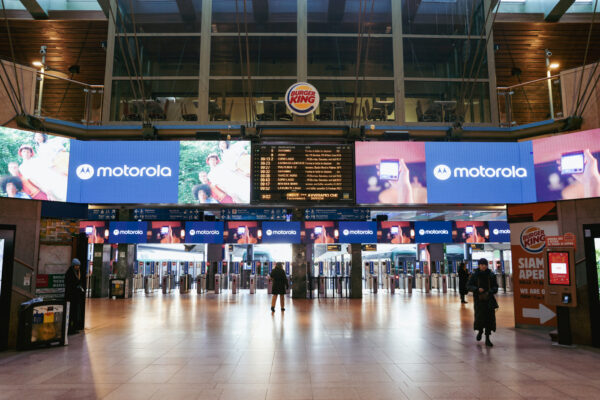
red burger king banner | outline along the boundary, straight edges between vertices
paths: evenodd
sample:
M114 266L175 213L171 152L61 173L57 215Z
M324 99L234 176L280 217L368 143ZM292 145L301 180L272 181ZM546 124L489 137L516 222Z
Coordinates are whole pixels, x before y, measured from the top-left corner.
M546 243L546 236L558 235L558 229L556 221L516 223L510 223L511 237L512 267L512 276L514 299L515 326L523 325L556 326L556 307L544 305L544 288L545 266L544 262Z

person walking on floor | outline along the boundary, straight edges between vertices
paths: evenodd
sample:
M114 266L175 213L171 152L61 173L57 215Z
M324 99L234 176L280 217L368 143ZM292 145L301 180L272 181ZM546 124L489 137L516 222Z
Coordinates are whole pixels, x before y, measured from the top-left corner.
M485 345L491 347L493 345L490 339L491 332L496 330L496 323L495 312L498 307L498 304L494 296L498 291L498 286L495 274L488 269L488 263L487 259L483 258L478 261L478 269L471 275L467 284L467 289L474 293L474 307L475 313L474 330L478 331L477 336L477 341L480 341L484 332L486 337Z
M271 311L275 313L275 308L277 297L279 294L281 311L285 311L284 304L284 296L286 293L289 284L287 278L286 274L283 268L283 264L281 262L277 262L274 267L270 274L271 279L273 280L272 287L272 293L273 295L271 305Z
M462 262L459 266L458 272L459 284L459 292L462 304L466 304L465 296L468 294L467 283L469 279L469 273L464 262Z
M65 297L66 301L70 302L69 323L69 333L77 333L78 329L83 329L83 322L82 320L84 296L84 290L82 286L81 277L80 263L79 259L75 258L71 261L71 265L65 274Z

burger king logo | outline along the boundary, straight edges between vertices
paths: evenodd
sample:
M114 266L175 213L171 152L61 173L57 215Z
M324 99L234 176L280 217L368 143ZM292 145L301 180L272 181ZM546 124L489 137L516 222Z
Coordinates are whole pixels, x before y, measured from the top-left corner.
M320 101L319 94L315 87L310 84L304 82L300 82L291 86L286 92L285 101L288 108L291 112L297 115L304 116L308 115L314 112L318 106Z
M530 253L539 253L543 251L545 247L545 234L544 230L534 226L526 227L521 233L520 238L520 244L524 250Z

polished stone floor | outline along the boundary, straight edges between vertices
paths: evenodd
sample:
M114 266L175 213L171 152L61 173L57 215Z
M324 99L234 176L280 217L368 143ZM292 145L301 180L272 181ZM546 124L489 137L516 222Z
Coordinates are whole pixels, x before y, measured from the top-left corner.
M462 305L454 293L444 295L416 293L409 297L403 293L367 295L361 300L336 299L288 301L285 312L270 313L268 296L264 293L250 294L138 296L128 300L89 299L85 334L71 335L69 346L18 353L0 353L0 399L241 399L492 399L600 399L600 352L587 347L564 348L551 345L547 332L513 329L512 296L499 297L498 331L492 338L495 346L491 349L476 341L472 328L472 304Z

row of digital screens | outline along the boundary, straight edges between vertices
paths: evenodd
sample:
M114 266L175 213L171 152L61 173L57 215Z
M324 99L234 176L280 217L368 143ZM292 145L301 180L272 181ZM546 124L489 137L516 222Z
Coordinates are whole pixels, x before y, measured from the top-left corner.
M0 196L28 199L63 201L96 204L114 203L177 204L248 204L251 200L251 190L260 191L260 187L251 188L251 154L249 141L81 141L0 127L0 144L10 156L0 159ZM352 194L358 204L397 204L456 203L507 204L593 197L600 197L600 174L597 167L600 154L600 128L517 143L429 142L356 142L355 147L355 190ZM319 181L319 191L335 191L335 182ZM271 174L260 169L252 174Z
M81 221L79 230L88 236L89 243L230 243L246 244L267 243L386 243L397 244L420 243L463 243L510 242L510 232L508 223L497 221L419 221L415 222L393 221L372 222L352 221L261 222L257 221L201 222L165 221L133 222Z

